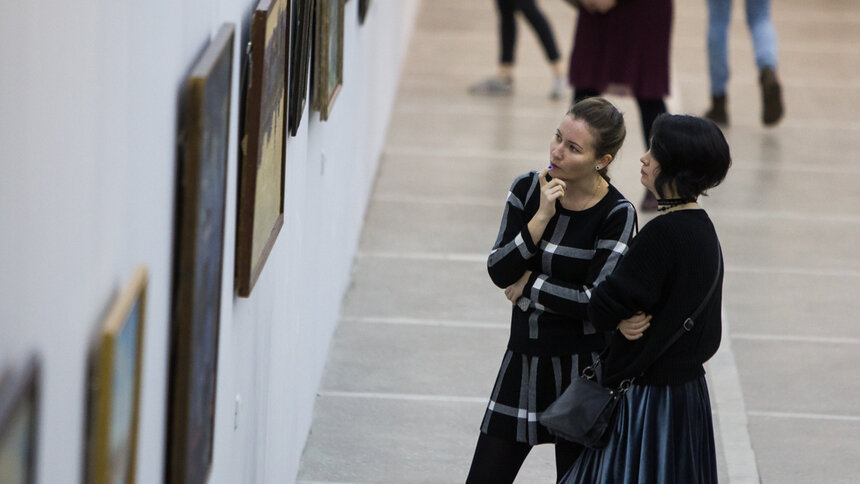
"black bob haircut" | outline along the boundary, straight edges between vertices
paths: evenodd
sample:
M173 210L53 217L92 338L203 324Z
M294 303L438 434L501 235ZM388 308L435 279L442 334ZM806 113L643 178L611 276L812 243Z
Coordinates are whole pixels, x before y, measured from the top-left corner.
M679 197L684 200L693 201L707 190L720 184L724 179L731 164L731 158L728 144L722 132L714 122L694 116L663 114L656 119L652 126L651 153L660 165L660 171L655 181L655 189L660 199L664 198L663 191L664 187L674 185Z

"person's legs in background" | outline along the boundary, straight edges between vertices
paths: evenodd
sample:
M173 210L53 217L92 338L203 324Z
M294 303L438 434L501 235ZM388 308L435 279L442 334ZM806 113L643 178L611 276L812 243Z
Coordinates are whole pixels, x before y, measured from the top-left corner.
M705 113L706 117L721 125L728 125L728 118L726 100L726 89L729 76L728 53L727 45L728 41L728 31L731 15L732 0L707 0L708 12L708 60L711 95L711 108Z
M482 432L479 436L470 470L465 484L512 484L531 448L528 444L504 440L500 438L488 435Z
M642 128L646 150L650 148L650 136L653 123L659 115L667 112L666 104L663 99L645 99L637 98L637 102L641 116ZM653 193L646 189L645 196L640 207L644 211L655 211L657 208L657 200Z
M542 45L546 56L552 70L553 77L553 81L550 93L550 98L554 100L560 99L566 87L566 80L564 75L564 71L555 39L550 25L545 16L538 8L534 0L517 0L517 7L531 25Z
M577 102L590 97L595 97L600 95L599 91L595 89L591 88L575 88L573 94L573 101L574 105Z
M512 94L513 88L514 53L517 37L517 31L515 13L517 0L495 0L499 17L499 41L500 49L498 70L496 75L475 84L469 87L469 93L475 95L503 96Z
M777 59L777 39L776 32L770 17L770 0L746 0L746 18L753 44L756 64L759 70L759 81L762 93L762 122L768 126L776 124L782 117L784 110L781 92L781 87L776 75Z

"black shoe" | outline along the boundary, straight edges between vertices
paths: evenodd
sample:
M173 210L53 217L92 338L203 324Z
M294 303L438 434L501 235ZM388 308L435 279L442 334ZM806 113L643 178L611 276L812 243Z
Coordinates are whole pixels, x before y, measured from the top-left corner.
M761 70L759 79L762 92L762 101L763 105L762 114L762 123L767 126L772 126L778 123L784 114L784 110L781 92L781 87L775 72L772 68L767 67Z
M726 104L726 94L716 96L712 96L712 107L704 115L705 118L709 119L722 126L728 126L728 118Z

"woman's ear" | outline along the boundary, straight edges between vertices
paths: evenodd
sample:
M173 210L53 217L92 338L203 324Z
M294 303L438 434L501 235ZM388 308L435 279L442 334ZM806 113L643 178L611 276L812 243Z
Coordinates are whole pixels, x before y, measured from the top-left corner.
M609 154L604 154L600 159L598 163L598 164L601 168L602 169L606 169L608 166L613 160L613 156Z

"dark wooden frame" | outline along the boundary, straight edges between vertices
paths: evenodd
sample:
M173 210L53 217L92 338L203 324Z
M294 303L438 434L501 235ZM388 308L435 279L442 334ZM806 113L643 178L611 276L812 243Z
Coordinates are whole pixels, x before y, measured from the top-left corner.
M20 371L6 375L0 382L0 455L4 448L7 438L12 438L13 425L23 410L29 410L26 432L27 446L24 460L21 464L24 474L23 481L9 481L3 480L3 484L34 484L36 480L36 463L38 451L38 434L40 402L40 382L41 366L39 361L35 356L30 358L25 367ZM0 478L10 478L2 473L3 469L0 469Z
M289 87L289 128L291 136L295 136L300 125L307 99L309 69L312 49L313 17L315 6L315 0L293 0L292 5L292 39L290 52Z
M362 24L364 23L366 18L370 3L370 0L358 0L358 15L359 23Z
M111 456L110 439L116 386L113 378L117 362L118 349L123 331L129 323L131 316L136 314L136 321L134 374L130 429L127 442L128 463L124 480L127 484L134 484L136 480L137 448L140 406L140 392L142 372L143 348L143 339L145 335L147 271L142 267L137 267L130 281L118 296L111 308L101 328L90 368L90 384L88 444L87 482L94 484L107 484L111 482L116 456Z
M187 83L181 115L180 184L178 198L176 259L174 269L173 320L172 327L166 477L168 483L205 483L211 467L214 430L224 237L224 227L234 40L234 25L224 24L191 70Z
M343 82L343 64L344 0L317 0L314 43L314 73L312 107L320 112L320 119L324 121L328 119ZM337 49L335 63L335 72L330 71L332 53L330 48L333 40L336 44ZM336 19L332 18L333 14L332 8L337 8Z
M249 297L284 222L284 198L285 138L287 117L286 94L287 75L285 62L289 35L288 0L261 0L253 13L251 29L247 93L242 154L240 165L237 226L235 284L239 297ZM273 219L264 220L263 208L276 213ZM261 200L261 193L278 200ZM279 172L273 176L266 176L266 170ZM276 187L265 188L269 183L277 183Z

